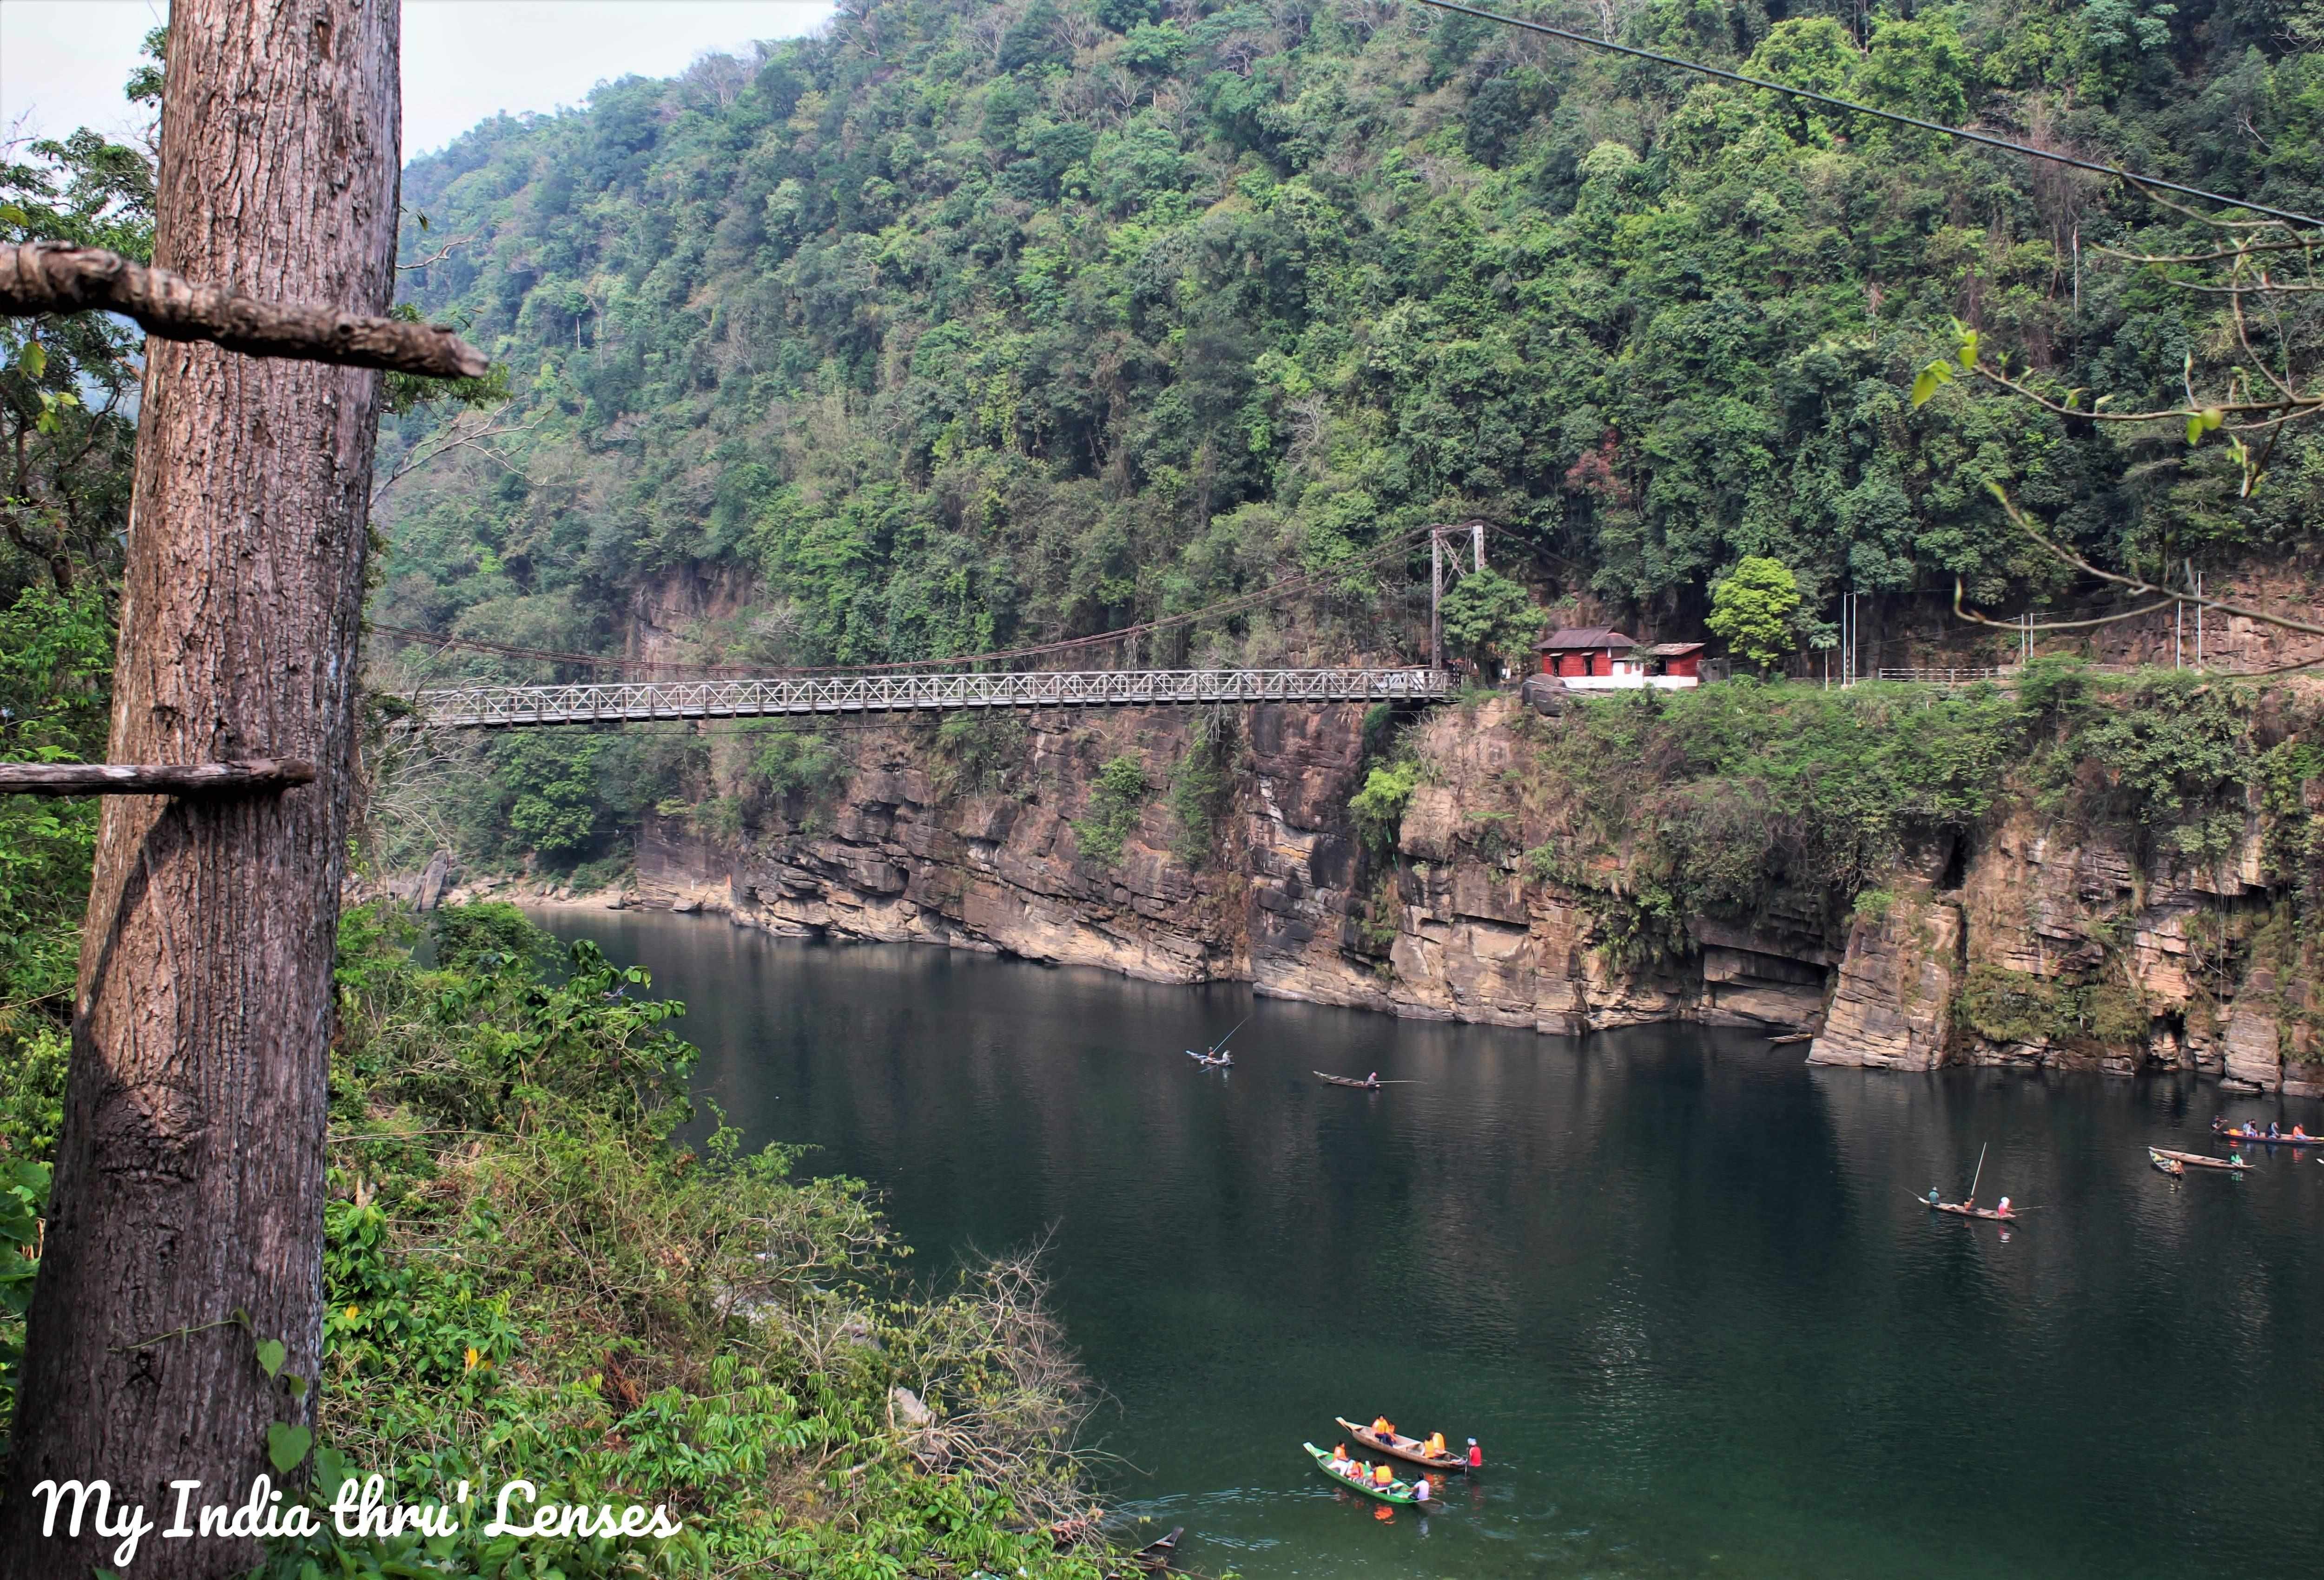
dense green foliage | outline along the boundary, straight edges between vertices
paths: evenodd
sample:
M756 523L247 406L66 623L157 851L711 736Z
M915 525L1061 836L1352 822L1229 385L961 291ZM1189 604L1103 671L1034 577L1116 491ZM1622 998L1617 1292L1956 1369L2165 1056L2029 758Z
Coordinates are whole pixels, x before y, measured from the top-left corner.
M342 929L325 1281L328 1303L315 1481L325 1501L349 1471L383 1474L403 1502L447 1498L462 1478L478 1488L456 1538L287 1543L265 1572L279 1580L317 1574L481 1576L741 1572L881 1580L973 1571L1094 1580L1087 1556L1060 1556L1043 1521L1086 1504L1066 1443L1078 1415L1077 1382L1021 1263L973 1270L952 1292L916 1291L897 1281L899 1245L853 1180L795 1179L789 1153L743 1153L723 1130L698 1153L663 1139L686 1115L679 1093L694 1052L668 1029L681 1006L648 997L643 972L614 969L585 942L551 972L549 942L510 907L475 907L434 917L435 969L414 962L408 923L377 909L352 912ZM484 1538L497 1486L519 1476L555 1502L666 1503L687 1530L668 1543ZM26 1236L45 1171L12 1161L0 1174L0 1248ZM8 1068L5 1138L20 1160L45 1144L15 1118L22 1070ZM0 1352L14 1339L28 1260L0 1285ZM917 1433L899 1426L890 1401L894 1386L909 1387L935 1418ZM254 1364L281 1363L254 1333Z
M706 652L794 663L917 657L1102 628L1264 581L1286 559L1324 565L1419 520L1486 515L1531 556L1527 576L1590 585L1663 621L1700 619L1706 583L1748 554L1773 555L1798 573L1809 626L1844 584L1894 600L1967 583L1978 601L2002 604L2053 584L1980 486L2003 482L2083 543L2169 542L2209 556L2301 537L2324 465L2295 459L2257 501L2219 496L2205 456L2054 420L1967 381L1910 411L1910 376L1964 318L2025 363L2126 400L2168 393L2186 355L2209 356L2211 303L2098 258L2098 243L2174 244L2167 211L2046 169L1407 6L1006 5L872 0L816 39L598 91L586 113L486 124L409 172L412 256L460 243L407 286L429 313L456 312L513 372L521 420L504 467L464 451L401 491L385 609L400 620L548 647L597 647L640 584L703 565L751 573L752 606L695 631ZM2054 13L1969 1L1904 14L1647 2L1604 10L1630 38L1941 117L1987 116L2091 152L2313 210L2324 196L2324 69L2313 0L2227 0L2171 10L2109 0Z
M602 651L623 643L641 606L706 660L813 665L940 657L1101 630L1247 591L1297 569L1341 567L1342 591L1292 612L1204 622L1142 661L1419 648L1418 560L1360 567L1358 556L1420 522L1483 517L1498 527L1497 566L1545 598L1586 590L1652 633L1699 635L1712 582L1760 556L1793 571L1802 602L1754 643L1763 657L1825 640L1840 590L1894 607L1950 596L2000 609L2087 596L2008 523L1985 485L1997 483L2090 551L2226 566L2251 548L2303 547L2324 496L2324 447L2292 438L2258 498L2240 500L2218 447L2053 418L1968 378L1911 407L1913 372L1955 344L1957 319L2037 378L2145 403L2219 354L2218 306L2099 250L2195 244L2168 209L2058 170L1410 6L867 0L816 38L600 89L584 112L486 124L407 173L407 249L410 302L459 322L512 371L508 433L420 467L391 493L382 619L546 649ZM1905 12L1637 0L1598 7L1583 25L1923 115L1984 122L2299 208L2324 207L2324 28L2312 0L2098 1L2049 13L1974 0ZM492 764L472 854L564 864L608 850L658 801L727 795L697 753L565 739ZM390 464L444 429L440 406L391 422ZM547 675L551 666L476 656L431 660L428 672Z

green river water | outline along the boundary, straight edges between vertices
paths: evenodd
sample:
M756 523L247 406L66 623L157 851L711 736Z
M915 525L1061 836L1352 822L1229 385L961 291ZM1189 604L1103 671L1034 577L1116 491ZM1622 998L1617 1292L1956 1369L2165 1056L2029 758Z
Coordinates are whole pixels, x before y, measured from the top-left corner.
M1093 1424L1117 1507L1188 1531L1182 1559L1204 1573L1277 1576L2105 1576L2312 1574L2324 1547L2324 1166L2279 1148L2249 1177L2163 1178L2147 1166L2148 1143L2209 1152L2213 1113L2324 1126L2324 1105L2231 1098L2192 1081L1951 1070L1926 1076L1807 1069L1798 1049L1687 1026L1573 1039L1434 1024L927 949L800 945L691 916L564 912L542 918L564 937L589 935L691 1007L679 1030L705 1050L696 1084L752 1139L815 1144L810 1167L870 1180L931 1275L969 1250L1047 1240L1061 1313L1108 1401ZM1405 1428L1480 1438L1489 1464L1427 1519L1335 1494L1299 1449L1383 1410ZM1914 1199L1937 1183L1957 1197L1986 1145L1984 1200L2006 1192L2033 1211L2015 1230L1933 1216ZM1199 1071L1185 1056L1245 1018L1231 1074ZM1410 1081L1376 1095L1322 1086L1314 1069Z

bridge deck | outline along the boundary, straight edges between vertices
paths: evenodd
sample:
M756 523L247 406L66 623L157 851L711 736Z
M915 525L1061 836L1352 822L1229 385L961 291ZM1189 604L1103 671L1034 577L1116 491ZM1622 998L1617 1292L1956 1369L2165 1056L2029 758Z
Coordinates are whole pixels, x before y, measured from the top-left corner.
M509 728L580 723L1005 708L1143 707L1263 703L1323 703L1442 699L1450 691L1446 673L1424 667L1401 668L1226 669L824 675L805 677L554 685L472 686L423 691L414 699L418 721L438 728Z

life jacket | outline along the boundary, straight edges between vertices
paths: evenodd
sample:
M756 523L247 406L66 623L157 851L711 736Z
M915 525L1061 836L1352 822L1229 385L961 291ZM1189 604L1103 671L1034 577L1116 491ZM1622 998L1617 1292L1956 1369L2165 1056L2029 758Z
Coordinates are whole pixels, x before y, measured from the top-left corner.
M1377 1484L1384 1487L1388 1485L1394 1478L1388 1466L1383 1464L1375 1468L1374 1475Z

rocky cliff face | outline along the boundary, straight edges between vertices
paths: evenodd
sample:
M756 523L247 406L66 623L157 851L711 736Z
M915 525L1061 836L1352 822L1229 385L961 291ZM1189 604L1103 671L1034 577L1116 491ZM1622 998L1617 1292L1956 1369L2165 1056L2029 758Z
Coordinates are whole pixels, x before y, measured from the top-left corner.
M1535 723L1507 698L1434 712L1416 732L1430 779L1416 788L1392 851L1366 850L1347 807L1365 771L1360 710L1254 708L1240 721L1225 808L1194 847L1165 789L1195 745L1185 714L1046 715L1025 726L1000 785L964 788L930 731L875 732L854 746L853 767L835 795L765 806L741 833L707 835L681 819L657 819L639 845L637 901L727 912L736 922L799 937L934 943L1096 967L1160 981L1250 980L1261 993L1418 1017L1522 1026L1563 1034L1667 1019L1814 1034L1808 1056L1819 1063L1916 1070L1964 1061L2131 1070L2159 1065L2199 1070L2255 1088L2324 1095L2324 1051L2315 1033L2315 946L2266 932L2271 905L2253 844L2215 870L2186 874L2100 841L2062 839L2026 810L2005 817L1972 848L1904 873L1829 937L1813 905L1776 901L1748 924L1696 917L1678 957L1618 969L1586 896L1540 877L1521 854L1542 837L1523 795ZM1126 755L1142 763L1151 795L1130 813L1117 862L1096 861L1084 850L1100 765Z

